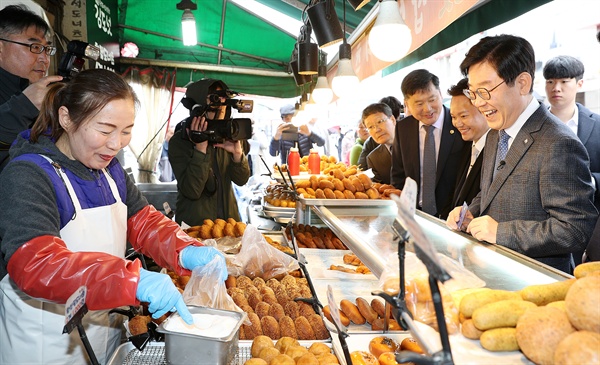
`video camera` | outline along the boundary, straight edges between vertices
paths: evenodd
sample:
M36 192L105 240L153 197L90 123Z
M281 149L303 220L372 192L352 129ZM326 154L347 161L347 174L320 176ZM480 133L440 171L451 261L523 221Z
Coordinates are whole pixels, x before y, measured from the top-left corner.
M63 81L68 81L82 70L85 62L84 57L95 61L100 57L100 49L85 42L73 40L67 44L67 51L63 56L58 67L58 74L63 77Z
M190 112L190 116L182 122L182 138L186 138L195 143L199 143L207 141L210 144L221 143L226 140L235 141L252 138L252 121L248 118L230 118L232 108L237 110L240 113L251 113L253 109L253 100L247 100L233 99L238 93L228 89L223 82L209 79L205 79L197 82L191 85L186 93L186 97L182 98L182 103ZM206 117L207 127L205 131L199 131L189 130L189 134L185 132L194 117ZM222 107L226 107L225 119L209 119L206 112L215 112L215 116L220 111ZM208 90L215 82L221 86L221 90L216 90L208 93Z

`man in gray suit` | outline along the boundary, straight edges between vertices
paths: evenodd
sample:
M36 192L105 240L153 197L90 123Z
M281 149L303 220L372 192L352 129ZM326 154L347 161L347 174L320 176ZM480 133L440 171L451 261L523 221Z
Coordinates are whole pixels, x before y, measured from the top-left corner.
M391 148L394 141L394 135L396 120L391 107L383 103L375 103L366 107L362 113L362 120L371 137L378 145L367 157L367 166L374 173L373 181L384 184L390 184L391 154Z
M589 159L584 146L568 127L555 117L533 97L532 92L535 70L535 57L532 45L523 38L510 35L486 37L470 49L460 66L462 73L469 78L469 88L464 92L486 118L491 129L486 140L481 179L481 191L473 200L467 214L467 231L477 239L504 246L565 272L571 272L572 253L584 249L592 233L598 214L593 204L594 189L589 168ZM447 225L453 229L458 229L460 208L456 207L448 216Z

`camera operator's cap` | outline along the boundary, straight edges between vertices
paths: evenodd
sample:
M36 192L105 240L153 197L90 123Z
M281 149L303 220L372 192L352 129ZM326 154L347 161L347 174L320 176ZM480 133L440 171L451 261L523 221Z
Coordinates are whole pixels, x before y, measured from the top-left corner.
M227 90L228 88L226 84L222 81L214 79L202 79L195 82L188 86L185 94L186 98L192 99L196 104L205 104L208 95L210 90L214 91L218 86L223 90Z
M289 105L285 105L280 108L280 115L283 116L293 114L295 114L295 106L291 104L287 104Z

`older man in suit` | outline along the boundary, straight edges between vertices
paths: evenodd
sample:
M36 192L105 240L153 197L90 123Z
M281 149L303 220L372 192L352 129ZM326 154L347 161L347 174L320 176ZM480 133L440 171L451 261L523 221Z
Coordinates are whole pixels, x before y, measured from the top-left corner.
M392 152L391 184L402 190L407 176L415 180L419 189L418 208L431 215L445 219L452 207L452 198L459 168L464 158L470 151L470 146L461 139L460 135L452 123L449 111L442 103L443 99L439 87L439 78L425 69L419 69L411 72L403 79L401 87L404 97L405 105L410 111L411 115L396 123L394 142Z
M465 203L470 204L471 200L480 192L480 184L481 168L483 157L483 151L489 129L485 118L464 94L463 90L468 88L468 80L464 77L457 84L450 87L447 92L451 96L450 109L450 114L452 119L452 123L458 130L461 134L462 139L467 142L472 142L471 153L465 160L459 172L453 199L453 206L459 206Z
M390 184L391 152L391 148L394 141L394 129L396 124L396 120L391 107L383 103L375 103L366 107L362 113L362 119L365 126L371 137L378 145L367 157L367 165L372 171L374 175L373 181L385 184Z
M486 37L470 49L460 66L462 73L469 78L469 88L464 92L485 117L492 130L487 136L481 178L481 191L473 200L467 214L467 231L477 239L504 246L565 272L570 272L573 252L584 249L591 235L598 215L593 203L594 189L589 168L589 158L583 145L568 127L555 117L533 97L532 90L535 72L535 57L532 45L523 38L510 35ZM458 207L449 214L446 225L456 230L460 212Z

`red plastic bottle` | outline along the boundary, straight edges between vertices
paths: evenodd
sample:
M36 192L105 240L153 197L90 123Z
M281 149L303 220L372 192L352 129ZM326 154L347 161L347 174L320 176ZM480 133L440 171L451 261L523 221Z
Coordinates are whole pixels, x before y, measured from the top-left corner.
M300 156L299 153L298 148L294 147L292 147L289 152L287 160L287 166L290 173L290 175L295 176L299 175Z
M311 149L310 152L308 159L308 165L309 173L312 174L320 174L320 162L321 160L318 151L315 149Z

